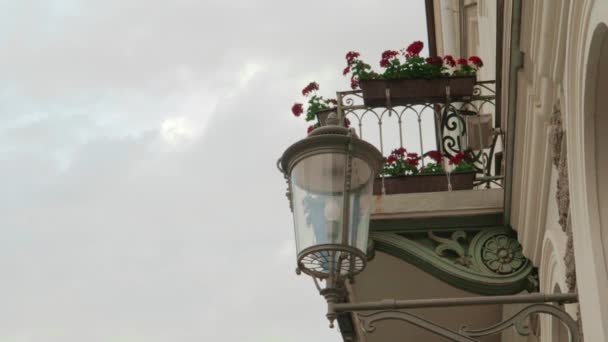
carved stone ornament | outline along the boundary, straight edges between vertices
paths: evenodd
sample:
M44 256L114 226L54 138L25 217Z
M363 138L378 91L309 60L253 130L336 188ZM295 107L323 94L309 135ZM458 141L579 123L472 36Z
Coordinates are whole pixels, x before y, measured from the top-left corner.
M566 233L568 237L566 247L566 252L564 257L564 261L566 268L566 278L565 280L568 287L568 292L575 292L576 288L576 273L575 260L573 248L573 238L572 229L570 224L568 223Z
M550 119L551 130L549 134L549 142L552 148L553 164L557 168L559 164L561 153L561 149L564 131L562 125L561 113L559 109L559 104L554 105L554 111Z
M508 274L517 271L525 264L526 260L522 252L522 248L518 241L505 233L490 237L484 244L482 248L482 262L491 270L499 274Z
M567 160L567 150L564 145L562 149L562 155L559 162L558 171L557 187L556 196L559 218L559 223L565 233L568 224L569 206L570 202L569 189L568 175Z
M556 199L559 217L559 223L563 230L567 235L566 251L564 257L564 261L566 268L566 277L565 281L568 287L568 291L572 293L576 291L576 274L575 259L573 247L573 236L571 223L569 215L569 210L570 200L568 174L567 155L567 146L563 138L564 134L562 123L561 114L559 110L559 104L557 104L556 109L550 121L551 129L549 140L552 147L553 157L553 163L558 172ZM580 312L577 313L577 322L580 328L581 340L583 339Z
M565 233L569 209L569 197L567 159L567 150L563 139L564 133L562 122L561 114L558 101L554 106L554 111L551 117L550 122L551 129L549 135L549 142L551 146L553 164L556 168L558 172L557 189L556 195L559 217L559 223Z

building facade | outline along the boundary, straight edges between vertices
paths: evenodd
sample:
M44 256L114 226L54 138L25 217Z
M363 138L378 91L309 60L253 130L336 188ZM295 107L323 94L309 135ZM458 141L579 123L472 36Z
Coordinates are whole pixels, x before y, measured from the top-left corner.
M300 224L306 238L324 248L320 238L336 235L338 219L360 221L356 213L369 213L369 247L346 257L331 250L306 254L317 273L311 271L299 260L298 269L318 277L331 273L324 281L334 287L319 290L328 300L328 319L337 319L344 342L424 341L545 342L576 341L608 342L608 150L608 80L608 0L426 0L429 55L433 56L482 57L484 65L470 81L469 93L459 91L463 76L416 81L420 87L434 85L430 94L411 88L397 96L402 81L385 80L372 96L364 90L337 92L335 124L351 122L351 129L329 126L309 134L330 136L342 132L349 140L349 155L353 135L374 144L383 156L396 147L402 157L411 151L416 165L435 160L442 170L421 175L372 178L373 171L356 175L349 156L326 174L341 175L350 180L342 182L348 194L352 179L364 178L374 193L373 200L344 197L343 204L354 212L335 216L337 206L324 203L318 188L309 199L292 198L292 185L286 163L279 168L287 175L289 203L318 209L332 225L305 217ZM386 298L421 304L420 299L449 298L440 305L413 305L402 311L368 313L334 309L368 301L371 308L395 307L394 301L382 302ZM453 165L456 156L465 156L472 169L462 173ZM348 224L343 224L342 234L348 238ZM325 190L329 199L338 191ZM318 177L311 168L305 176ZM485 301L485 305L461 305ZM343 270L349 276L341 280Z
M566 304L565 311L579 322L585 341L608 341L608 151L608 59L608 0L543 0L533 1L511 0L488 1L472 0L429 0L426 5L431 55L482 56L485 66L478 74L478 80L496 80L496 107L485 114L491 115L504 135L500 147L500 171L495 171L504 177L502 189L486 189L478 204L473 197L459 195L458 201L468 200L477 213L502 212L502 224L515 231L523 254L534 268L538 278L537 291L545 293L579 293L579 304ZM401 290L389 287L360 291L366 293L383 293L362 299L395 298L419 298L460 295L453 287L480 294L499 294L495 291L470 291L472 284L460 286L448 280L449 288L443 288L420 273L421 269L446 283L445 277L437 276L440 272L427 267L413 267L411 258L403 257L410 265L405 266L391 260L395 264L380 271L369 265L377 274L361 276L363 285L351 287L355 293L374 279L385 279L398 288L416 278L417 285L426 284L434 291ZM427 214L414 213L425 219L438 216L451 209L436 199L425 200L419 196L409 201L403 197L398 205L391 199L382 200L373 219L377 222L389 217L410 217L417 203L423 203ZM559 321L546 314L529 320L531 332L526 338L508 330L494 340L511 341L569 341L568 333ZM486 324L483 318L507 318L519 308L516 304L471 312L463 311L450 314L481 325ZM416 336L415 332L395 326L384 328L385 336L377 339L358 335L359 340L379 341L402 336ZM384 242L383 230L372 224L376 245ZM427 312L434 319L449 325L450 319ZM407 254L413 248L402 244L400 253ZM394 216L385 212L387 203L394 207ZM459 208L455 211L465 217L472 214ZM362 300L355 295L351 295L352 300Z
M535 292L552 293L579 293L579 304L565 304L565 311L579 322L585 341L608 341L608 150L608 40L608 0L497 0L427 0L430 54L434 55L481 56L485 64L478 74L478 80L494 80L495 103L493 107L478 113L490 116L494 122L493 132L498 138L490 157L494 163L493 171L486 175L502 179L497 185L478 187L478 191L377 197L371 226L376 258L349 288L349 297L352 302L395 298L410 299ZM474 270L476 262L485 263L484 259L477 259L472 245L495 233L493 239L503 233L502 227L511 230L528 265L511 273L501 272L480 280ZM417 314L444 325L458 329L459 325L486 326L508 318L519 310L520 305L497 305L472 309L418 310ZM349 321L342 319L342 328L345 341L390 341L400 338L416 341L445 341L420 329L397 322L388 322L371 333L363 333L356 319ZM529 335L521 336L512 328L483 341L569 341L568 332L558 320L548 315L535 315L528 318ZM458 262L459 258L471 258L473 265ZM471 230L457 227L480 227Z

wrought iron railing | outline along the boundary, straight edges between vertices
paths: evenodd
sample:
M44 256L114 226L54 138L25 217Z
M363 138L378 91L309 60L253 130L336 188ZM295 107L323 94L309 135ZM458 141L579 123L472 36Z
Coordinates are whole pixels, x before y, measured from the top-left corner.
M386 156L393 148L402 147L421 155L432 150L438 150L448 157L453 156L462 151L471 156L471 160L477 173L475 185L479 188L502 187L503 179L502 164L503 132L495 115L495 81L480 81L475 84L473 95L469 97L437 99L415 99L405 105L392 106L388 89L386 105L382 107L371 107L364 104L361 90L337 92L339 118L345 117L356 130L360 137L375 145ZM422 167L431 160L427 158L421 158ZM444 166L449 170L446 158ZM377 125L375 130L368 125ZM449 88L445 91L449 95Z

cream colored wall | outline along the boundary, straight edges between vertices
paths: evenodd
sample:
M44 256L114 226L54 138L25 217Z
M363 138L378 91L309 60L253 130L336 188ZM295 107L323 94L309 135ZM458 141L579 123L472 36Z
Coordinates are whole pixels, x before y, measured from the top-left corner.
M577 282L583 325L586 341L608 341L608 267L604 257L598 210L597 193L594 162L595 156L593 152L595 140L592 133L596 115L606 113L596 113L588 95L595 94L599 86L594 82L598 74L597 63L600 57L599 52L601 41L594 40L594 34L599 26L608 24L608 1L577 1L572 3L569 32L565 65L564 87L565 121L567 128L568 167L569 173L572 229L574 240L574 253L576 260ZM597 146L603 150L606 146ZM606 96L605 92L600 96Z
M448 54L455 56L459 56L460 53L459 48L459 37L458 0L434 0L437 46L437 54L441 56Z
M601 161L604 156L598 156L593 148L599 141L594 137L597 115L593 107L596 101L585 101L589 94L600 92L605 100L608 89L602 90L603 84L594 82L601 70L591 64L594 54L600 56L599 48L592 44L593 32L600 22L608 22L608 1L595 1L540 0L532 2L524 1L521 39L524 55L524 67L519 73L514 173L511 221L524 247L524 252L540 269L541 291L552 292L557 286L566 291L564 258L567 238L555 221L557 216L555 202L555 171L550 162L548 124L552 113L557 110L562 113L567 143L570 198L570 215L574 240L578 291L585 338L589 341L608 341L608 288L608 277L600 216L607 204L598 200L595 161ZM540 323L544 341L551 341L549 333L552 329L550 320L544 319ZM575 317L577 306L571 306L566 309Z
M552 168L548 203L547 207L542 248L542 253L539 268L540 291L545 293L560 292L568 292L568 287L566 280L566 266L564 260L564 255L566 254L567 236L558 222L558 211L555 199L556 198L558 170L554 167ZM548 316L542 316L540 319L540 342L561 342L556 340L554 331L558 331L560 323ZM573 317L577 317L578 306L574 304L566 306L566 311Z
M479 1L477 2L479 33L479 42L477 54L479 56L484 60L484 67L478 72L478 80L494 80L496 77L496 64L495 60L496 50L496 1Z
M566 40L561 34L562 17L562 0L545 1L522 2L521 49L524 54L524 66L518 74L518 97L515 132L515 149L513 171L514 175L513 184L511 223L514 229L518 231L518 235L524 249L524 254L530 258L535 265L539 264L542 251L542 245L547 215L548 206L555 202L549 195L552 168L551 159L551 148L549 144L549 123L553 112L560 111L561 85L561 71L552 66L557 64L560 57L555 49Z
M543 292L567 291L565 258L567 237L559 224L555 192L557 172L551 161L551 147L549 143L551 115L557 111L561 112L566 136L571 205L570 205L578 288L584 333L587 341L608 341L608 286L608 198L604 194L608 193L608 183L597 182L598 177L607 177L602 167L595 168L595 161L600 165L608 164L605 148L606 144L595 135L604 137L608 129L599 128L595 120L597 115L608 115L608 104L599 103L605 110L595 111L596 100L585 102L586 94L592 93L604 102L608 101L608 82L603 82L608 76L602 76L598 84L596 78L604 72L590 65L600 59L601 43L592 43L593 34L600 23L608 23L608 1L593 0L522 0L521 47L524 54L524 66L518 73L516 114L515 138L511 224L517 231L525 253L540 270L540 287ZM479 54L486 62L480 79L491 78L494 61L484 56L493 56L495 51L489 28L496 23L494 2L480 1L479 11L480 39ZM508 93L510 58L512 0L506 0L503 51L503 113L509 112ZM454 17L446 24L444 10L438 25L444 35L438 41L440 54L457 52L458 36L445 37L446 26L453 27ZM540 323L542 341L550 341L554 322L543 317ZM576 318L577 305L569 305L565 309ZM516 341L515 337L505 335L502 341ZM598 150L588 146L602 147ZM451 2L436 0L445 4ZM510 310L505 308L505 316Z

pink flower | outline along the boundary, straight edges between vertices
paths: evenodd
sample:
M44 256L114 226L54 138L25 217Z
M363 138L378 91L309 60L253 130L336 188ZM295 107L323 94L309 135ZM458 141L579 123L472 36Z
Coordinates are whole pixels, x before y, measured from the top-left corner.
M419 41L415 41L407 47L406 52L411 56L417 56L422 50L424 46L423 42Z
M292 109L291 109L294 116L299 117L303 112L303 104L301 103L295 103L292 107Z
M481 59L477 56L471 56L470 58L469 56L469 61L477 67L479 68L483 66L483 63Z
M460 58L457 60L457 64L460 65L467 65L468 63L466 59L464 58Z

